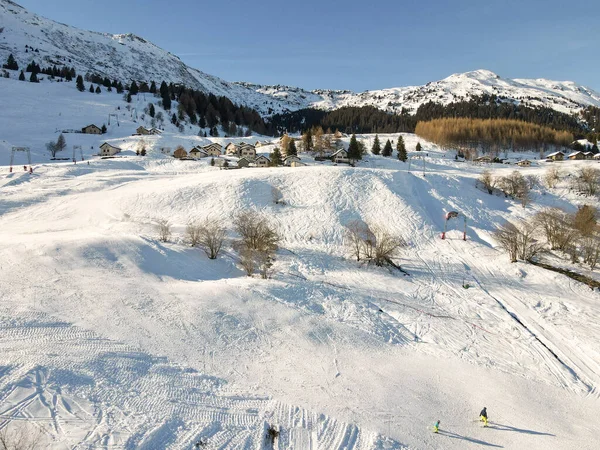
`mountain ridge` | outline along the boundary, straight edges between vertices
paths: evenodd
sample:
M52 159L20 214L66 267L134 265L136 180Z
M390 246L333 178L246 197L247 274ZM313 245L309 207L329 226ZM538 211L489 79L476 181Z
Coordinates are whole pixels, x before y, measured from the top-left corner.
M42 17L9 0L0 0L0 61L4 61L12 53L21 67L35 59L41 66L50 64L74 66L79 73L91 72L125 81L164 81L182 84L209 93L230 98L233 102L256 109L263 116L309 108L332 110L347 106L373 106L390 113L415 112L419 106L430 101L445 104L484 95L494 95L503 100L535 107L540 106L549 107L563 113L573 114L590 105L600 107L600 93L571 81L556 81L544 79L507 79L485 69L453 74L441 80L432 81L420 86L395 87L358 93L348 90L304 89L283 84L265 85L241 81L229 82L187 65L176 55L133 33L113 34L83 30ZM32 56L25 45L38 49Z

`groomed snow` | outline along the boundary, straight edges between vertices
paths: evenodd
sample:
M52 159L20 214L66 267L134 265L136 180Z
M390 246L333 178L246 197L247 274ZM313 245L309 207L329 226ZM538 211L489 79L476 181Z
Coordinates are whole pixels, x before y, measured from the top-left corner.
M162 136L146 138L150 155L144 158L125 151L122 158L101 160L91 154L104 139L133 149L139 138L130 136L136 125L128 111L106 136L66 135L68 144L84 144L88 163L50 162L41 144L57 137L54 129L98 123L123 102L119 95L78 93L72 83L25 83L0 79L0 100L13 103L0 110L0 165L6 164L10 145L30 145L34 154L33 175L0 166L0 427L16 427L26 423L43 429L50 448L189 449L200 437L208 439L210 449L261 449L267 425L280 426L279 449L463 449L467 448L594 449L600 446L594 421L599 406L600 356L599 294L568 278L524 263L510 264L490 235L496 224L530 215L548 204L570 209L596 200L577 196L566 188L534 190L534 203L526 209L508 199L489 195L475 187L475 180L485 167L462 163L423 140L427 173L393 159L369 155L355 168L318 163L300 154L307 167L229 170L210 167L207 161L179 161L159 154L159 147L211 141L167 129ZM245 277L230 242L216 262L186 245L182 237L188 220L215 217L230 225L235 214L250 207L267 214L284 237L272 280ZM383 224L410 242L399 262L410 275L354 263L343 246L344 225L355 218ZM445 211L459 210L468 217L468 241L455 226L444 241L439 238ZM158 243L154 222L161 217L173 221L176 237L172 243ZM492 426L484 430L476 420L481 407L488 407ZM536 160L521 173L542 175L548 164ZM595 161L562 162L565 175ZM280 188L287 205L274 205L270 188ZM412 155L418 137L406 134L407 147ZM493 165L496 174L515 170L515 166ZM441 434L431 433L433 422L441 420ZM369 146L374 136L360 136Z

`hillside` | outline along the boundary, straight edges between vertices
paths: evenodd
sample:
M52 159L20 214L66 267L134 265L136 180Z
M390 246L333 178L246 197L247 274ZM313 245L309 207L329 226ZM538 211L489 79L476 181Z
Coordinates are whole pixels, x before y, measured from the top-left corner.
M555 189L536 187L528 209L504 197L491 196L474 186L483 167L453 161L455 157L422 140L426 174L415 160L412 173L398 159L369 155L355 168L319 163L302 153L306 167L221 171L204 161L178 161L160 153L160 147L226 142L232 139L197 137L197 127L182 133L168 122L161 136L144 137L149 156L137 158L133 151L141 138L130 134L147 119L136 117L119 94L78 92L74 83L43 81L39 84L0 78L0 121L5 139L0 148L0 165L7 164L10 145L30 145L34 156L34 174L0 168L0 348L0 415L3 427L28 423L43 430L50 447L184 449L203 437L213 449L260 448L267 426L280 426L279 449L460 449L487 446L540 449L593 449L599 444L591 426L584 425L597 407L600 376L598 293L564 276L523 263L511 264L490 233L501 222L526 217L551 204L573 211L586 201L600 207L598 200L579 196L570 190L567 177L588 161L563 163L563 183ZM265 213L283 236L271 280L245 277L234 243L233 217L247 207ZM397 261L410 275L355 263L344 246L344 229L353 218L383 224L409 241ZM66 134L68 145L82 145L87 163L51 162L42 145L63 129L101 122L113 111L119 114L119 125L112 121L105 136ZM227 246L215 262L186 243L185 228L190 219L218 218L227 224ZM461 241L460 227L452 223L448 241L439 240L445 211L458 210L468 217L468 241ZM104 140L129 149L110 161L92 156ZM155 222L164 218L174 223L174 239L167 244L157 241ZM473 421L483 405L488 406L493 426L483 430ZM540 176L548 164L536 161L521 173ZM130 105L140 111L151 98L138 94ZM403 134L409 153L415 155L416 135ZM286 205L273 205L271 188L281 190ZM441 418L442 434L432 435L430 426ZM375 136L358 136L369 148ZM495 166L495 173L509 173L512 167ZM577 270L598 278L598 273L577 266ZM399 135L379 135L383 142ZM236 138L250 142L264 137Z
M212 449L260 448L265 427L274 423L282 429L278 448L295 449L461 449L485 446L539 449L597 448L598 440L587 420L597 408L600 375L598 293L565 277L527 264L513 264L496 248L490 233L497 222L529 215L546 204L573 208L583 200L565 189L536 191L534 206L524 209L508 199L490 196L473 185L480 168L455 162L425 142L428 175L407 172L405 163L375 156L353 169L309 162L309 167L220 171L204 163L159 157L92 160L90 165L38 164L33 175L2 172L0 180L0 296L1 357L0 410L5 424L27 421L43 428L55 448L189 448L198 438L207 438ZM214 217L228 223L243 208L255 208L268 215L283 237L272 280L244 277L231 240L216 262L184 243L185 224L194 218ZM410 242L398 261L410 276L353 262L343 246L344 226L356 218L387 225ZM445 242L439 239L445 210L460 210L469 217L468 242L454 226ZM166 245L157 241L154 221L166 217L174 223L175 239ZM492 427L483 430L473 421L484 404L491 411ZM272 204L271 186L283 191L286 205ZM435 420L442 419L442 433L434 436L429 429ZM404 136L410 149L416 143L413 135ZM575 170L578 163L565 163L564 169ZM228 224L228 240L237 237ZM544 168L532 167L528 173L536 174Z
M288 86L264 86L243 82L232 83L207 74L186 65L175 55L158 47L142 38L131 34L114 35L82 30L43 18L8 0L0 0L0 61L4 62L11 52L22 67L35 58L39 64L67 64L82 73L91 72L125 81L137 80L178 83L209 93L226 96L236 103L252 107L265 116L309 107L330 110L346 106L374 106L385 111L399 113L404 109L414 113L421 104L431 101L445 104L486 94L493 94L505 100L535 106L545 106L566 113L578 112L581 108L589 105L600 106L600 94L570 81L530 80L522 79L514 80L502 78L486 69L452 75L445 79L428 83L423 86L403 87L354 93L349 91L319 90L310 91ZM31 51L26 45L36 50Z

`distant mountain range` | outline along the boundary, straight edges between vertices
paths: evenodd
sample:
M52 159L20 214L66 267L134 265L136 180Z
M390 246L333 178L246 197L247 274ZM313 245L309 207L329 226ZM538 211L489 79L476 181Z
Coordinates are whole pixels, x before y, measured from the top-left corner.
M343 90L317 90L311 91L289 86L265 86L242 82L228 82L186 65L175 55L133 34L109 34L82 30L41 17L9 0L0 0L0 61L4 64L9 54L13 54L20 66L24 67L34 58L39 65L66 65L75 67L78 73L92 72L125 82L131 80L179 83L209 93L226 96L236 103L252 107L264 116L306 108L332 110L347 106L374 106L387 112L398 113L404 109L413 112L422 104L431 101L443 104L487 94L493 94L504 100L532 106L544 106L566 113L576 113L588 105L600 106L600 93L570 81L552 81L544 79L505 79L485 69L452 75L447 78L420 86L401 87L357 93Z

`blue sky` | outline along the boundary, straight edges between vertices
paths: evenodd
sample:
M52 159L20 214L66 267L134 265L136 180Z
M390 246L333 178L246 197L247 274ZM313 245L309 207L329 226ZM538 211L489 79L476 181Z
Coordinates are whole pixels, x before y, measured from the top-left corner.
M81 28L112 33L134 33L181 57L187 64L230 81L246 81L264 84L284 84L309 88L350 89L356 91L419 84L443 78L453 73L488 68L505 78L544 78L575 81L600 91L600 0L519 0L444 1L440 0L319 1L307 0L299 2L264 0L259 2L230 0L197 1L191 0L104 0L100 2L81 0L15 0L21 5L40 15Z

